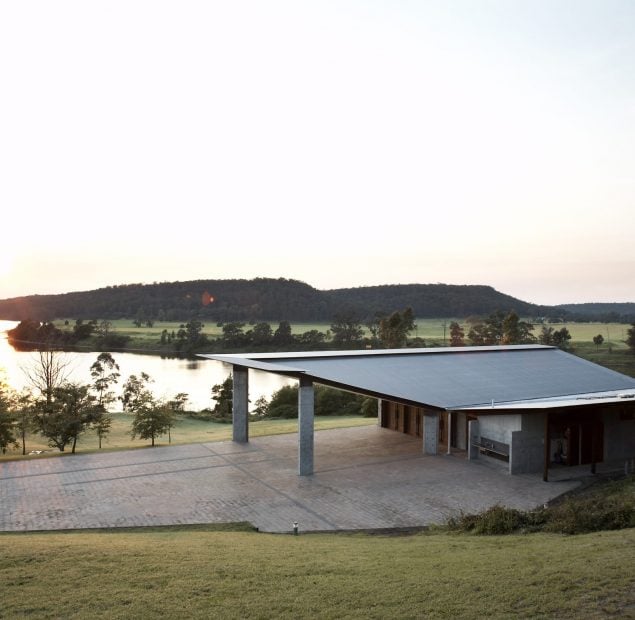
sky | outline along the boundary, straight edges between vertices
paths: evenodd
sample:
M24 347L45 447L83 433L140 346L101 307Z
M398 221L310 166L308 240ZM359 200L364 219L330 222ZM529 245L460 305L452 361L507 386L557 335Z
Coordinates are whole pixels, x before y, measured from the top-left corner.
M252 1L22 0L0 4L0 199L3 235L0 241L0 298L93 289L114 284L216 278L284 277L301 280L321 289L393 283L487 284L523 300L541 304L635 301L635 3L631 0Z

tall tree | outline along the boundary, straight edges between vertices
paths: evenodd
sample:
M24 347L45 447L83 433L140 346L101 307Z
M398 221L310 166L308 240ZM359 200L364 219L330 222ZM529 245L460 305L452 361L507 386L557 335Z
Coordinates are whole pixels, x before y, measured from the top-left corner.
M503 320L502 325L502 344L531 344L536 342L536 339L531 332L534 328L533 324L521 320L513 309Z
M415 327L413 309L409 307L401 312L395 311L389 316L381 319L379 325L379 337L384 348L392 349L401 348L406 345L408 335Z
M454 321L450 323L450 346L455 347L460 347L465 346L465 337L464 330L458 322Z
M153 395L148 386L153 381L147 373L143 372L138 376L131 374L124 384L122 398L121 396L123 410L128 411L132 413L154 401Z
M541 329L541 332L538 338L540 344L550 346L554 344L553 340L554 328L549 326L543 325Z
M292 329L289 321L280 321L278 327L274 333L273 338L273 342L277 347L281 347L288 346L294 343L294 338L292 333Z
M346 312L335 315L330 327L332 335L332 342L335 346L346 349L361 345L363 334L363 328L359 318L354 312Z
M560 329L553 332L553 344L558 347L562 349L567 349L569 345L569 341L571 340L571 334L565 326Z
M105 408L115 400L114 393L109 391L109 388L117 383L120 377L119 366L116 362L111 354L107 352L103 352L98 355L96 361L90 366L90 373L93 380L92 388L97 396L97 402Z
M220 384L214 385L211 390L212 400L215 401L215 405L212 411L212 417L220 421L231 421L233 412L233 380L231 375L228 375L226 379Z
M26 455L26 434L33 430L37 430L34 424L34 402L32 393L26 389L17 395L14 415L15 423L15 428L19 436L22 448L22 454Z

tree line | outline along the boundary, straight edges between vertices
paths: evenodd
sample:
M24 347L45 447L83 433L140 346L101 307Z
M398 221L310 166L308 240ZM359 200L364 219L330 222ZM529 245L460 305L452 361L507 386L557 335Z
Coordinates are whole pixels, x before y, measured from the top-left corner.
M411 336L416 327L412 306L386 314L379 312L364 321L354 312L339 313L333 318L327 332L314 329L295 335L289 321L280 321L275 329L269 322L252 322L234 321L216 324L221 327L221 336L212 338L203 332L205 324L196 318L180 325L178 329L163 329L157 341L153 345L158 353L190 355L200 352L230 352L250 350L254 352L378 348L426 347L427 343L423 338ZM469 327L467 334L458 322L451 322L449 326L449 342L451 346L517 344L542 344L567 348L571 335L566 327L556 328L554 323L540 323L540 332L536 334L534 323L520 319L516 311L504 312L499 310L486 317L469 317L466 321ZM18 350L36 350L43 346L63 348L71 348L93 337L92 344L97 350L125 350L129 337L117 334L109 321L84 321L78 318L69 330L61 330L51 323L27 320L8 332L9 342ZM594 344L601 344L600 338L594 337Z

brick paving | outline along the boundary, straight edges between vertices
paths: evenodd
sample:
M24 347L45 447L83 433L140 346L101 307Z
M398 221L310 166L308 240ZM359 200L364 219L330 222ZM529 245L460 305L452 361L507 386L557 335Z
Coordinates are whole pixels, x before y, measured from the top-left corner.
M0 463L0 531L23 531L234 522L246 520L262 531L289 532L295 520L301 531L313 531L415 527L443 522L450 514L479 511L497 503L525 510L542 504L579 484L573 480L544 483L539 475L509 476L500 465L482 460L470 463L460 455L424 456L419 439L373 426L315 432L315 475L301 478L297 474L297 434L253 438L248 445L222 442Z

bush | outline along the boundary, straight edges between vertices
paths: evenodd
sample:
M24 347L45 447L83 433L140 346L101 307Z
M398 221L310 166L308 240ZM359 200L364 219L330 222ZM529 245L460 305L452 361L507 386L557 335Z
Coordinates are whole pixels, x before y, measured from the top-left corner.
M447 522L448 529L455 531L468 532L481 535L496 535L509 534L528 527L534 519L527 513L514 509L508 508L498 505L496 505L479 514L462 514L458 517L451 517Z
M607 530L622 529L635 526L635 507L632 501L621 498L611 497L603 499L591 497L583 500L571 498L567 498L564 502L550 509L548 519L543 530L550 532L568 534L576 534Z
M635 477L630 477L625 479L599 483L577 495L565 498L562 502L553 506L525 512L496 505L479 514L463 514L447 519L446 526L448 530L483 535L502 535L517 532L529 532L542 531L565 534L579 534L597 531L621 529L635 527Z

